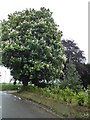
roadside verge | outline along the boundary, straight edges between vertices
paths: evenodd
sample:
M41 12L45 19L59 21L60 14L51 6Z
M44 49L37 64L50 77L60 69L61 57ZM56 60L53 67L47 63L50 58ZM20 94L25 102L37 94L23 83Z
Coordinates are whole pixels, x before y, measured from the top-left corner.
M38 94L25 91L24 92L18 93L16 92L12 93L12 94L22 98L23 99L27 100L32 101L35 103L38 103L40 106L49 111L52 111L52 113L57 115L59 118L59 116L62 117L79 118L86 117L88 113L88 111L87 107L77 106L73 106L70 104L63 103L59 101L57 101L53 99L42 96Z

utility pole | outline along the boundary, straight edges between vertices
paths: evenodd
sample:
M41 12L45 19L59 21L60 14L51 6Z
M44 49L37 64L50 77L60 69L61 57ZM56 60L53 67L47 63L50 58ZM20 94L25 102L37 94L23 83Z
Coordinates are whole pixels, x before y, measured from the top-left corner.
M6 69L5 72L4 82L5 84L6 76Z
M1 82L1 70L0 72L0 84Z

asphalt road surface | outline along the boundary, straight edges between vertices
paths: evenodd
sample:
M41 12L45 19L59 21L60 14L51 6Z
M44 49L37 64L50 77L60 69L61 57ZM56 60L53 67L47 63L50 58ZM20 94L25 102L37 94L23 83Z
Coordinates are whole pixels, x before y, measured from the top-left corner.
M0 115L1 118L55 118L57 117L53 114L40 107L39 105L32 103L34 102L25 101L27 100L22 100L22 99L11 94L6 94L8 93L2 92L0 90L0 96L2 96L2 102L0 102L0 111L1 113L1 108L2 110L2 117L1 114Z

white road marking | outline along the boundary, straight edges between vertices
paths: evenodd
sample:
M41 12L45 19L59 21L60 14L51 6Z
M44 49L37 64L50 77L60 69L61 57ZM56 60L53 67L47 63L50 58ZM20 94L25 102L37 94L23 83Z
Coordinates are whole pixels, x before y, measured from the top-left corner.
M2 107L3 106L0 106L0 110Z
M15 95L14 97L16 97Z
M20 99L22 98L18 97L19 100L22 100Z
M16 96L13 97L20 99L18 100L21 100L21 98Z

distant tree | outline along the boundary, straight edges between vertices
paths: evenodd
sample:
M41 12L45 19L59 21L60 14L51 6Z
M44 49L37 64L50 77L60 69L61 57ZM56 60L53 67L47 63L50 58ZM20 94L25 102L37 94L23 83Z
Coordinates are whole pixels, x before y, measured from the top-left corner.
M61 83L60 87L64 88L64 90L67 86L68 87L72 89L77 92L81 90L82 88L82 83L81 78L77 70L76 71L76 66L72 63L74 62L69 62L71 63L67 63L66 66L66 70L64 72L64 79Z
M12 74L15 80L23 81L22 82L24 86L27 86L29 81L33 81L31 82L39 86L43 81L47 81L47 84L49 80L51 80L58 79L62 74L63 64L65 61L64 49L62 44L61 43L62 31L58 30L58 27L54 21L53 17L52 19L52 14L49 9L43 8L39 9L41 10L27 9L20 12L16 12L12 14L8 15L8 19L7 21L5 20L2 21L2 51L3 49L2 58L2 62L5 67L10 68Z
M1 33L2 35L1 26L1 20L0 23L0 66L2 63L2 55L1 42Z
M90 73L90 63L85 64L86 67L89 73Z
M65 49L65 53L68 60L68 61L72 60L74 64L75 63L77 62L80 63L85 63L86 57L85 59L84 52L85 51L81 51L74 41L75 40L71 41L73 40L62 40L62 43Z
M87 82L86 81L87 85L86 83L87 86L90 85L90 63L89 63L85 64L85 66L87 71L85 75L83 76L86 78Z
M64 47L66 56L67 58L67 62L65 64L64 70L68 68L65 68L68 66L66 65L72 61L75 66L76 66L76 70L77 70L81 78L83 84L86 89L87 87L87 85L90 84L90 82L89 78L90 74L89 74L87 69L85 65L85 61L86 59L84 55L84 52L79 49L79 48L74 41L70 40L62 40L62 43ZM89 67L88 64L87 66Z
M88 85L90 85L90 74L85 64L76 63L76 69L77 69L79 74L81 77L81 79L85 88L87 88Z

